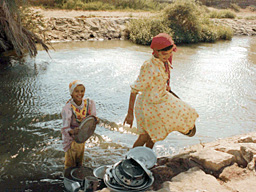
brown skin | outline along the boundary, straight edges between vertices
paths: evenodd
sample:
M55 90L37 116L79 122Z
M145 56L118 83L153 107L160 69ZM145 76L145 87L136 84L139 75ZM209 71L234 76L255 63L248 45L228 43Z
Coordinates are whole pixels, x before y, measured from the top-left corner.
M74 90L71 96L72 96L73 99L75 103L79 106L82 104L83 99L85 92L85 87L82 85L78 85Z
M85 87L82 85L78 85L74 90L71 96L72 96L72 97L74 101L78 106L82 104L82 102L85 92ZM74 138L74 136L78 134L79 130L79 128L77 127L75 128L70 130L69 132L70 136Z

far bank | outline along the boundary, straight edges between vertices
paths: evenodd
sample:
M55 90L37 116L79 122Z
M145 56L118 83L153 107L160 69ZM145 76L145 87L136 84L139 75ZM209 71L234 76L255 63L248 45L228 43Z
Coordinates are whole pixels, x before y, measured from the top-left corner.
M44 16L40 18L39 17L37 22L41 22L44 23L45 27L40 27L38 35L42 36L46 42L80 41L97 40L125 39L127 38L127 25L131 20L139 18L143 18L150 15L151 16L156 13L144 12L128 12L106 11L81 11L51 10L45 10L36 8L33 10ZM256 19L252 20L242 18L240 19L211 19L218 25L222 25L231 27L233 31L235 36L239 36L243 35L250 36L256 35Z

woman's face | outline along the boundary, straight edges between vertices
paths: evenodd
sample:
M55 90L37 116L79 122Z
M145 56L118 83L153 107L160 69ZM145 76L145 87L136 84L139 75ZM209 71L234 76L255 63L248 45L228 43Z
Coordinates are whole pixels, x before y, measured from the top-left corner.
M158 58L163 62L169 61L167 60L172 56L173 52L173 48L167 51L158 51Z
M82 85L78 85L74 90L71 96L72 96L73 99L76 104L80 105L82 102L85 92L85 87Z

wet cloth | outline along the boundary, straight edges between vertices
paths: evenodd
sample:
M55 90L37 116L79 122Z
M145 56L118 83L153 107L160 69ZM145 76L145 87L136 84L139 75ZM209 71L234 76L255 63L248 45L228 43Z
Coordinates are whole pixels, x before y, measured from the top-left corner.
M72 141L71 145L67 152L65 152L65 161L64 166L65 164L65 169L69 168L70 167L77 167L82 166L84 155L84 151L85 143L78 143L74 141Z
M136 81L131 86L133 93L139 93L135 106L135 115L137 122L138 133L141 134L147 132L151 138L153 142L163 140L167 137L170 132L174 131L178 131L186 134L194 127L196 119L199 117L195 109L185 102L175 97L170 93L166 89L166 83L168 79L168 72L166 72L165 66L161 60L153 56L150 60L144 62L141 68L140 73ZM172 71L169 64L169 71Z
M74 114L72 106L74 106L76 109L83 110L86 104L86 99L81 102L83 103L79 106L77 106L75 102L71 98L63 108L61 114L63 122L63 126L61 130L63 143L63 149L65 153L70 147L73 140L73 138L69 135L68 131L69 131L74 128L79 126L80 123L79 122L77 118L76 119L77 113L76 115ZM89 102L89 115L93 115L96 116L96 108L95 103L94 101L90 99Z

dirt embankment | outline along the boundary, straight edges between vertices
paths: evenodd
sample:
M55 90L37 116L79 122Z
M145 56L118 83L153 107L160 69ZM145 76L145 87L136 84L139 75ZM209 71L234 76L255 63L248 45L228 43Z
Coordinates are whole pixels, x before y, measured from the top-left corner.
M34 8L33 10L38 12L39 14L43 16L43 21L46 25L46 27L40 29L44 36L44 40L52 42L57 41L83 41L92 39L96 40L109 39L125 39L126 24L131 20L136 18L147 17L158 14L159 13L145 12L139 12L105 11L87 11L65 10L46 10L38 8ZM244 9L237 13L237 19L214 19L214 22L217 24L230 26L233 30L235 35L256 35L256 19L252 20L245 19L256 15L256 13L246 9Z
M33 8L34 11L38 11L40 14L46 18L65 18L86 17L135 17L146 17L154 15L156 13L145 11L137 11L139 12L133 11L89 11L69 10L61 10L49 9ZM253 11L249 9L240 9L240 11L235 13L236 14L238 18L242 18L244 19L249 17L256 16L256 12ZM213 8L208 6L209 10L219 10L214 8Z

